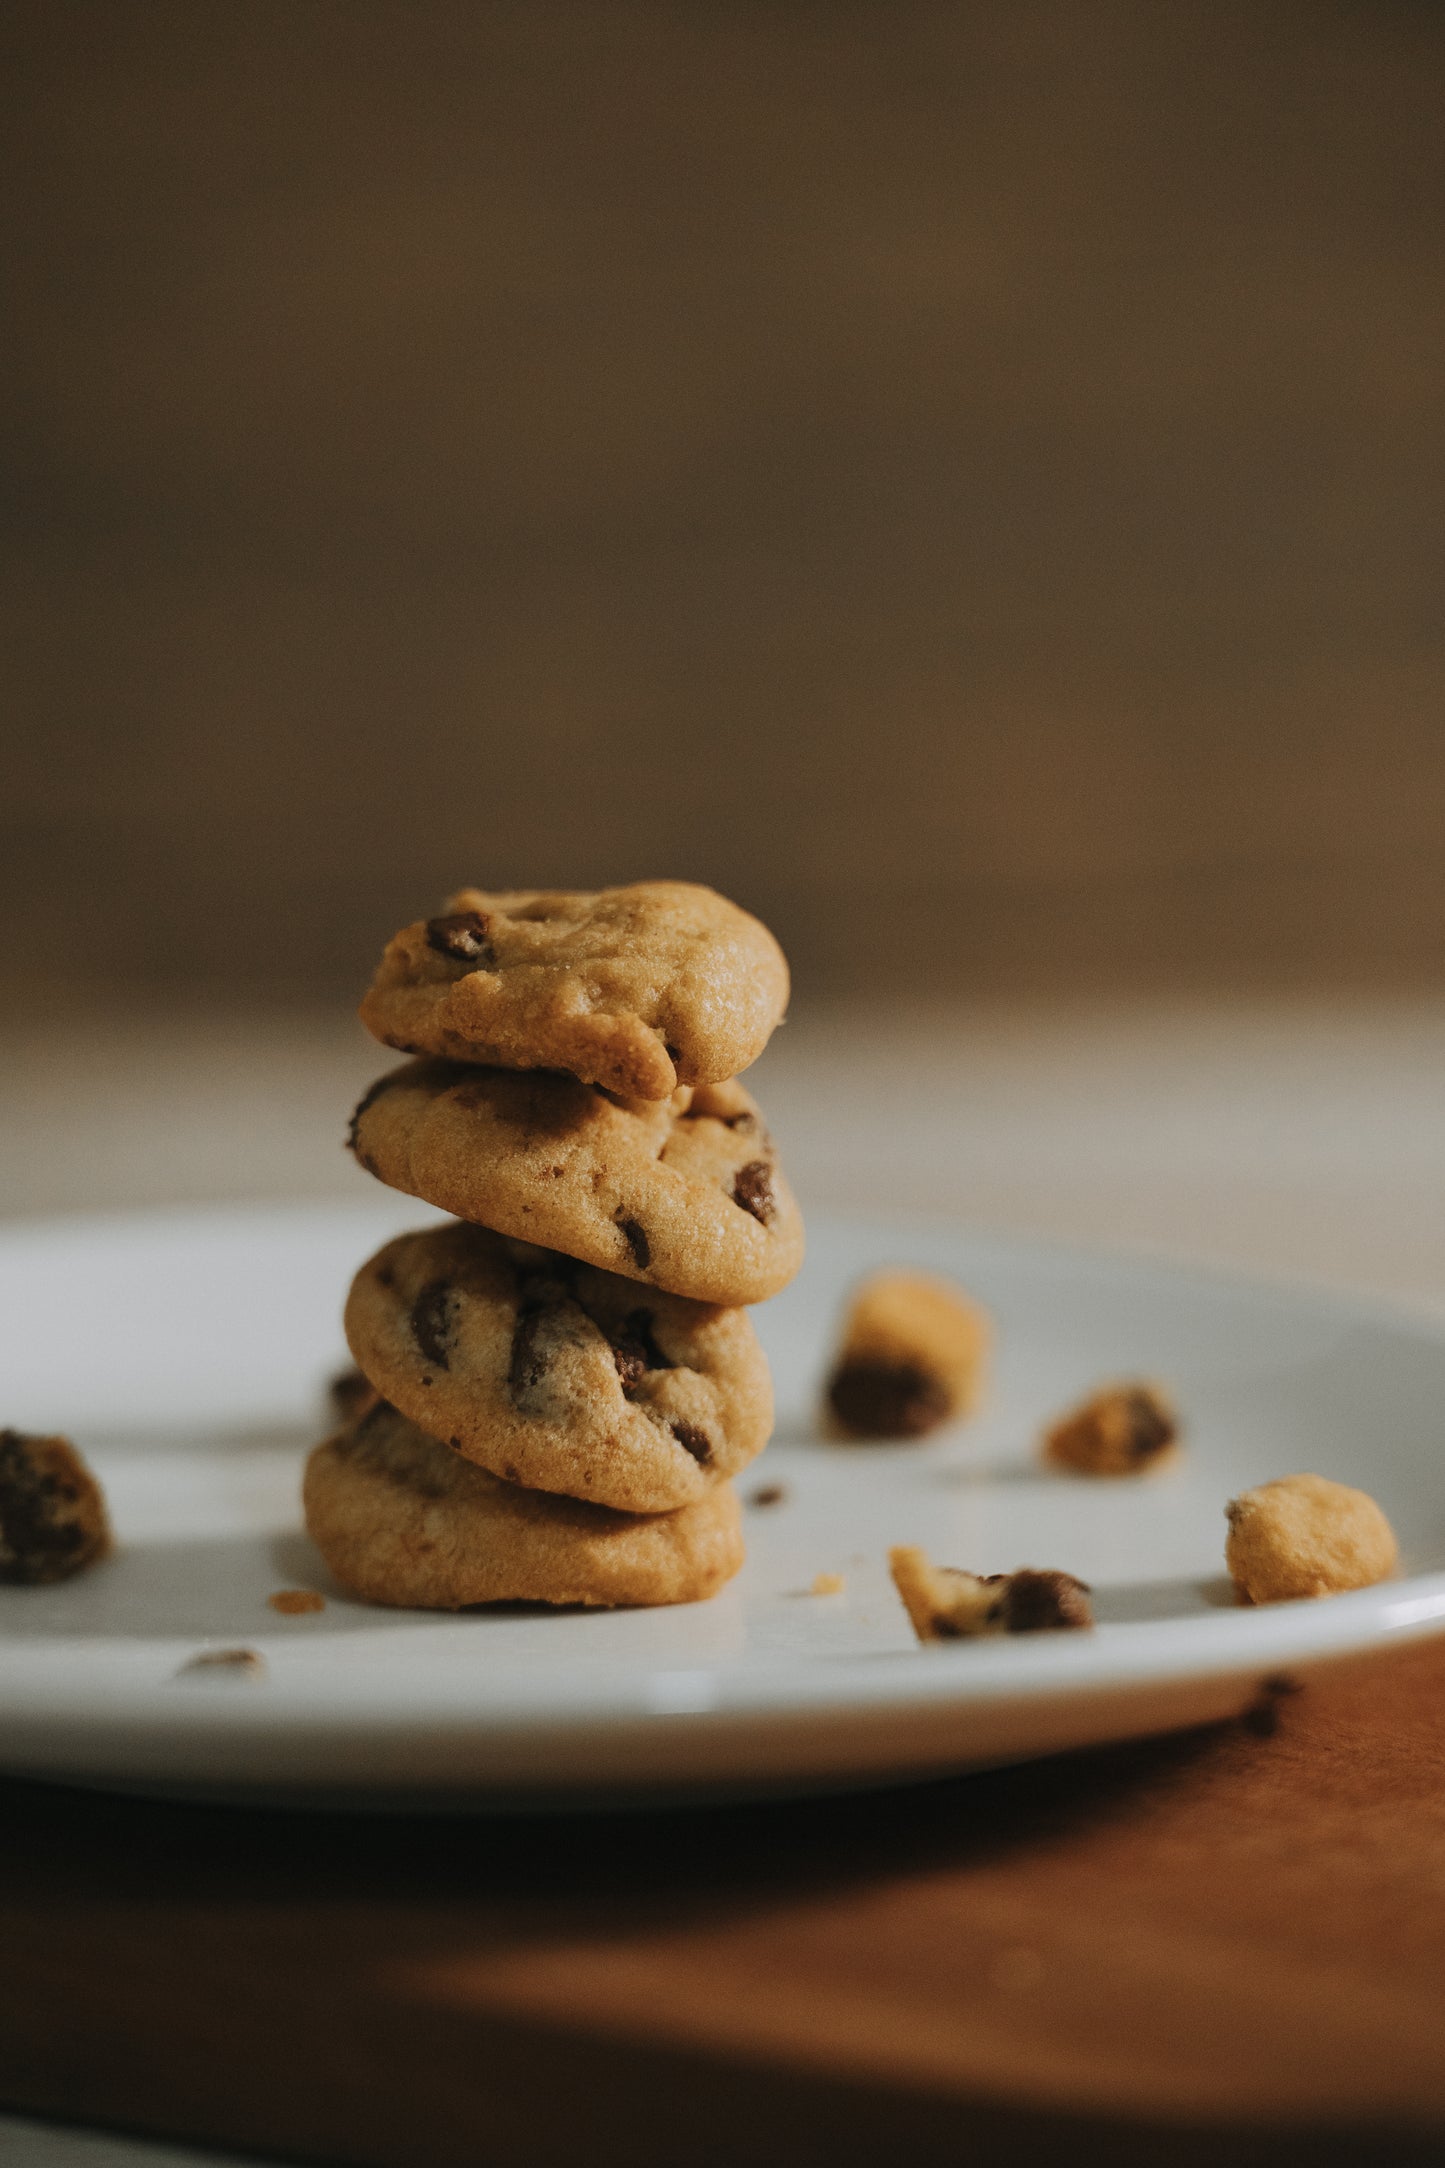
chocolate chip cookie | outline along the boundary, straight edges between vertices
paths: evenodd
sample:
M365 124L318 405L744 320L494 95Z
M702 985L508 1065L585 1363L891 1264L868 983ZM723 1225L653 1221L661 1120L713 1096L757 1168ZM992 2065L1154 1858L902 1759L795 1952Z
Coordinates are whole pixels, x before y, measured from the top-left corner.
M771 1430L772 1394L767 1365L745 1310L695 1303L474 1226L452 1223L392 1240L358 1272L346 1304L345 1329L355 1360L378 1391L425 1430L508 1482L633 1512L658 1514L691 1504L762 1451Z
M674 882L643 882L597 892L461 890L438 917L408 926L392 939L360 1010L374 1036L402 1051L510 1068L558 1068L631 1097L665 1100L679 1085L721 1082L755 1060L787 1007L787 965L773 935L757 920L705 886Z
M114 1546L103 1492L89 1468L69 1439L55 1435L34 1435L0 1428L0 1584L45 1585L65 1580L107 1556Z
M730 1485L718 1485L675 1513L635 1515L516 1487L455 1454L385 1403L380 1403L314 1450L303 1481L307 1528L337 1580L364 1601L439 1609L508 1601L595 1606L676 1604L707 1599L738 1571L744 1555L737 1501Z
M803 1222L755 1103L738 1082L681 1088L666 1101L624 1100L569 1076L423 1061L396 1070L373 1086L354 1113L349 1142L361 1164L380 1180L466 1219L693 1300L734 1305L764 1301L793 1279L803 1259Z

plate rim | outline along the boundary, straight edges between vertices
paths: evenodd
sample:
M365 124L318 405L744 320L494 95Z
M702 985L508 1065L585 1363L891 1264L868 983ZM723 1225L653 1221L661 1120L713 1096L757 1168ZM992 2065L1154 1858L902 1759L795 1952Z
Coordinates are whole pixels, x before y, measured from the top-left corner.
M25 1647L32 1664L0 1667L0 1719L33 1735L84 1726L98 1747L139 1729L258 1740L300 1733L332 1742L371 1729L401 1740L453 1724L502 1744L562 1736L577 1745L603 1727L641 1722L652 1737L835 1720L875 1727L938 1715L1115 1698L1144 1700L1161 1688L1229 1681L1252 1682L1445 1632L1445 1568L1325 1598L1260 1607L1239 1605L1181 1618L1109 1622L1090 1634L825 1656L780 1653L763 1669L731 1668L726 1658L665 1664L632 1656L563 1673L524 1673L525 1701L478 1700L451 1664L424 1672L405 1697L393 1692L359 1710L322 1683L273 1671L265 1694L253 1695L232 1678L175 1679L175 1665L208 1637L136 1636L122 1646L171 1660L165 1677L131 1682L121 1700L100 1680L91 1687L40 1674L88 1652L113 1665L123 1652L107 1637L39 1637ZM1184 1290L1192 1283L1239 1295L1266 1295L1300 1314L1361 1323L1445 1350L1445 1317L1388 1296L1125 1244L1065 1240L960 1221L951 1214L815 1214L815 1227L891 1244L917 1235L955 1239L1014 1258L1127 1273L1145 1268ZM0 1252L42 1233L83 1243L88 1234L223 1233L226 1226L380 1221L388 1215L378 1200L355 1198L224 1200L32 1216L0 1222ZM265 1651L285 1645L262 1631L247 1638ZM428 1209L398 1197L396 1210ZM0 1766L22 1770L6 1752Z

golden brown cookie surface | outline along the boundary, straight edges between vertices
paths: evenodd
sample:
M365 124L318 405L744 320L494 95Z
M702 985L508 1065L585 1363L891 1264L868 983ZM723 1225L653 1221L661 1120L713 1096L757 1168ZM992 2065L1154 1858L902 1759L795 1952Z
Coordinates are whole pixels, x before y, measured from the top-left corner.
M724 1484L674 1514L637 1516L523 1489L499 1480L421 1431L383 1401L314 1450L308 1462L303 1495L308 1529L338 1582L369 1602L450 1610L476 1604L515 1601L597 1606L654 1605L703 1601L736 1573L744 1556L737 1500Z
M555 1072L484 1068L432 1060L409 1064L373 1085L353 1116L350 1144L362 1165L379 1179L468 1220L697 1301L734 1305L764 1301L792 1280L803 1259L803 1222L755 1103L738 1082L680 1089L668 1101L619 1100L597 1087Z
M1042 1439L1043 1456L1057 1466L1082 1474L1107 1477L1134 1475L1154 1469L1177 1456L1180 1427L1177 1413L1168 1392L1150 1380L1130 1380L1102 1387L1047 1428Z
M1226 1564L1240 1596L1255 1604L1315 1597L1372 1585L1393 1575L1398 1565L1398 1544L1385 1514L1368 1493L1311 1473L1274 1480L1241 1494L1227 1505Z
M558 1068L631 1097L665 1100L680 1084L712 1083L734 1077L757 1057L786 1008L789 972L777 943L761 922L706 887L680 882L643 882L598 892L461 890L438 917L406 927L389 943L360 1011L366 1026L384 1043L402 1050L509 1068Z
M695 1303L466 1224L454 1222L395 1239L360 1269L346 1303L345 1328L355 1360L380 1393L425 1430L507 1481L632 1512L661 1513L691 1503L748 1463L765 1446L773 1420L768 1368L745 1310Z

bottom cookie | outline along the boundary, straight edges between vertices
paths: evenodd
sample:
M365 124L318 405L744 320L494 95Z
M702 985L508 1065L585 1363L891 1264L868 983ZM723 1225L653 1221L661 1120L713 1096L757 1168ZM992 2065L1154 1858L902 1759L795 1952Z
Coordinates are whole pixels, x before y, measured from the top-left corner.
M739 1570L744 1557L739 1508L730 1485L717 1485L691 1505L663 1515L633 1515L509 1484L456 1454L382 1401L315 1449L308 1460L303 1491L307 1528L333 1574L346 1589L368 1601L395 1606L452 1610L490 1602L527 1601L570 1606L646 1606L699 1601L712 1595Z

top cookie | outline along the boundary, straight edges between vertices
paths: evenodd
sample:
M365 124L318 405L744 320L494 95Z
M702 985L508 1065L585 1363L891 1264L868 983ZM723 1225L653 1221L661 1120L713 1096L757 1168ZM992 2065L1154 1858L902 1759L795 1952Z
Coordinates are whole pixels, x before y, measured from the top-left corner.
M803 1261L803 1223L756 1105L740 1082L681 1088L667 1101L624 1100L563 1074L422 1061L398 1069L371 1087L352 1118L350 1145L362 1165L379 1179L466 1219L694 1300L733 1305L764 1301L790 1282Z
M441 916L406 927L391 940L359 1013L370 1032L393 1048L506 1068L557 1068L630 1097L664 1100L680 1085L728 1080L755 1060L785 1010L789 988L787 965L773 936L759 921L705 886L657 880L594 892L461 890Z

